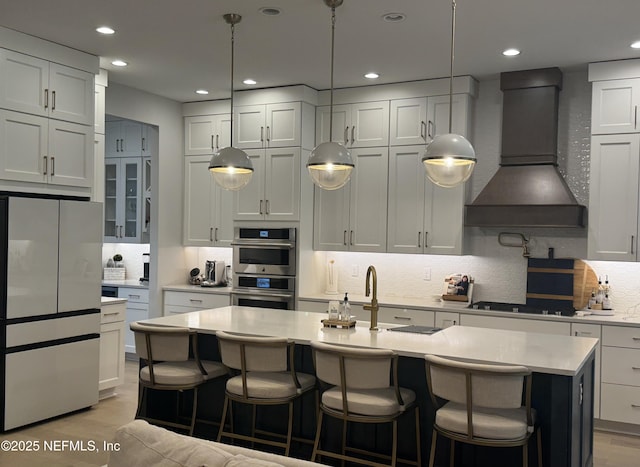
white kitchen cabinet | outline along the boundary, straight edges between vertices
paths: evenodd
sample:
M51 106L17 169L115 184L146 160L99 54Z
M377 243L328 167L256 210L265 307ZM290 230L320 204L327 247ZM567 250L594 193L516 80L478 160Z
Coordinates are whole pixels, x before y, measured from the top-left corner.
M389 182L387 236L387 252L408 253L444 254L448 255L462 254L462 241L464 226L464 185L450 188L439 187L427 179L421 159L424 152L424 146L400 146L390 148L389 161Z
M144 124L143 122L142 127L142 139L141 143L142 157L158 157L159 151L159 128L154 125Z
M234 220L254 220L297 221L300 215L300 174L301 152L300 148L292 147L262 150L250 150L246 151L253 164L254 172L250 182L241 190L234 192L233 215Z
M184 133L185 140L184 155L211 155L219 149L230 146L231 128L231 116L228 114L220 114L218 115L210 115L188 116L184 119L185 128Z
M373 102L333 105L333 142L338 142L349 148L389 146L389 101L377 101ZM330 138L330 106L321 106L316 108L316 145L324 142L328 142Z
M185 183L183 231L183 246L205 246L230 247L233 236L233 203L234 197L233 192L222 189L214 181L208 169L210 156L185 156Z
M143 138L143 124L135 121L118 119L119 120L110 120L105 122L105 157L138 157L142 156Z
M0 110L0 173L0 179L79 187L92 187L94 171L93 151L94 147L94 136L92 127L13 111Z
M592 82L592 107L591 134L606 134L635 133L640 131L638 124L638 106L640 102L640 78L621 79Z
M600 419L626 423L640 424L640 332L639 328L608 326L604 325L602 329L602 339L601 404Z
M595 352L594 389L594 418L600 418L600 404L601 382L601 350L602 346L601 337L601 326L596 324L576 323L571 323L571 335L578 337L586 337L599 339Z
M105 214L104 227L104 241L120 243L139 243L141 238L142 176L142 157L133 157L131 158L105 158L105 191L104 210Z
M180 313L184 313L202 310L229 306L231 302L229 293L217 293L188 291L164 291L164 316L168 316L172 314Z
M462 313L460 317L459 325L486 328L539 333L561 335L570 335L571 331L571 324L567 322L557 322L528 319L508 318L467 314Z
M130 323L149 318L149 289L128 287L118 287L118 298L127 298L125 322L125 338L124 349L126 353L135 354L135 341L134 334L130 329Z
M84 125L94 125L94 76L90 73L16 52L0 48L0 108L72 122Z
M103 304L101 311L100 338L99 390L101 399L113 395L115 387L124 384L125 350L125 328L126 306L125 302L119 303Z
M300 102L287 102L262 105L237 106L234 110L234 147L242 149L290 147L301 146L301 138L302 116Z
M603 135L591 136L591 155L588 239L588 259L597 260L636 261L638 242L638 206L640 167L640 134L623 134L619 135Z
M451 326L460 325L460 313L450 312L436 311L435 316L434 327L444 328L443 329Z
M436 136L449 133L449 95L418 98L392 100L390 104L390 129L389 146L406 145L415 145L428 143ZM469 130L470 98L468 94L455 94L453 98L453 109L452 132L463 135L467 135Z
M387 210L387 182L388 148L374 147L376 148L358 148L351 151L355 166L350 181L343 187L337 190L327 191L315 187L314 226L314 250L384 252L386 248Z
M105 109L106 87L101 85L96 84L94 94L95 101L94 106L94 133L104 135L105 133Z

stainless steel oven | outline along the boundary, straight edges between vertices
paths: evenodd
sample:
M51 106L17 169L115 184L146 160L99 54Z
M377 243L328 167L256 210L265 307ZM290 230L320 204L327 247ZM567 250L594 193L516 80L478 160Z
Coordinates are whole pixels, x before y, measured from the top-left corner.
M272 275L295 276L296 272L296 228L254 228L236 227L233 244L233 273L263 274Z

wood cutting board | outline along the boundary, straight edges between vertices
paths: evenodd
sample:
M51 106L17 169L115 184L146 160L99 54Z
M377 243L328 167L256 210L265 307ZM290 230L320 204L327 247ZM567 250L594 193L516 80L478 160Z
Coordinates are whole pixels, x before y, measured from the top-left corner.
M592 290L598 290L598 278L594 270L586 263L582 260L576 259L574 262L574 308L578 310L586 309Z

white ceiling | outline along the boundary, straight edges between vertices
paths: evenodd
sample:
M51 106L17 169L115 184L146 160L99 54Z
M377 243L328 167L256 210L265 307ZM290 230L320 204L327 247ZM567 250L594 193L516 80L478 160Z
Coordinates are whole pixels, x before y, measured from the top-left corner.
M317 89L329 89L330 39L330 10L322 0L0 0L0 25L100 56L102 67L108 69L110 81L140 89L178 101L185 102L229 97L230 53L230 29L221 16L226 13L240 13L244 18L236 27L235 89L250 88L241 81L249 76L259 82L257 88L303 83ZM469 74L483 80L504 71L556 66L566 69L584 66L589 62L640 57L640 49L630 49L629 44L640 39L640 0L458 0L456 42L455 75ZM335 70L335 88L449 76L450 0L346 0L337 10ZM400 23L384 23L380 16L391 12L405 13L408 17ZM97 35L94 28L107 24L117 30L114 36ZM279 7L283 12L278 16L266 16L259 12L260 7ZM509 46L523 50L521 56L506 58L500 52ZM130 64L121 70L109 63L115 58L122 58ZM373 81L363 79L363 73L376 70L382 77ZM198 88L207 88L211 93L203 98L193 92Z

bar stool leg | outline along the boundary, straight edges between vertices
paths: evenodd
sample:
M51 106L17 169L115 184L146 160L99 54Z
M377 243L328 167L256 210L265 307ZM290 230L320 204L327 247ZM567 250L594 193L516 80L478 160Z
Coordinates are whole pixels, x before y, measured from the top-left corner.
M437 438L437 432L434 428L434 430L432 430L432 436L431 447L430 452L429 467L434 467L435 456L436 452Z
M348 424L346 419L344 420L343 420L342 441L342 448L341 452L343 456L346 454L346 446L347 432ZM345 463L344 459L342 460L341 461L341 467L344 467Z
M452 438L451 440L450 453L450 467L454 467L455 465L455 442Z
M289 456L292 435L293 417L293 401L291 401L288 405L289 409L288 418L287 441L286 442L285 456Z
M523 464L522 462L523 467L528 467L528 448L527 444L529 443L526 443L522 445Z
M397 454L397 418L392 421L392 444L391 463L391 467L395 467L396 466Z
M538 463L538 467L543 467L542 452L541 428L538 428L536 437L537 439L537 451Z
M195 426L197 410L198 400L198 389L196 386L193 390L194 394L193 395L193 405L192 410L191 423L189 432L189 436L193 436L193 434Z
M419 407L416 406L415 411L415 421L416 443L416 458L417 466L422 466L421 457L421 445L420 426Z
M316 432L316 434L313 451L312 453L311 460L312 462L316 462L317 454L319 447L321 433L323 417L323 412L320 410L318 413Z
M222 414L222 418L220 424L220 426L216 442L220 442L222 437L226 420L227 412L229 403L229 399L226 395L225 397Z

